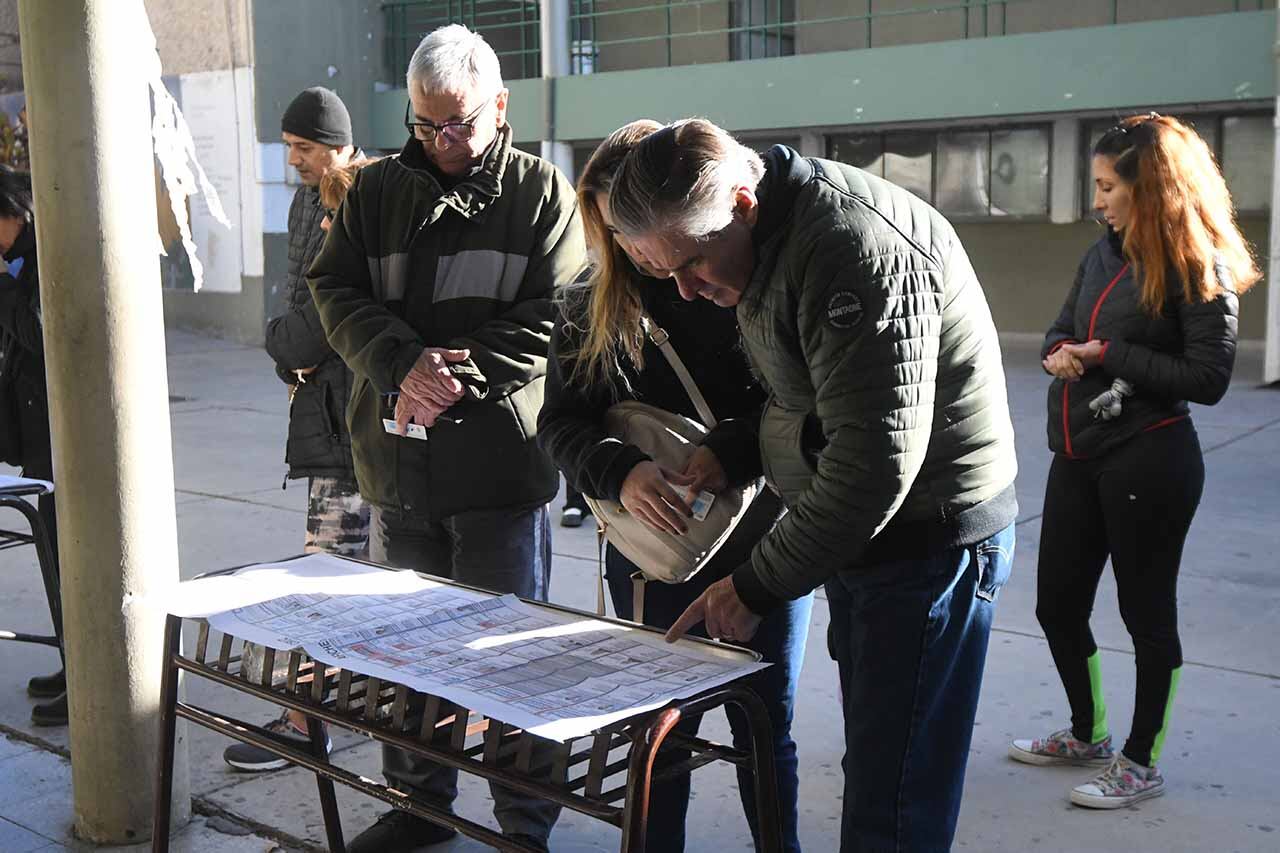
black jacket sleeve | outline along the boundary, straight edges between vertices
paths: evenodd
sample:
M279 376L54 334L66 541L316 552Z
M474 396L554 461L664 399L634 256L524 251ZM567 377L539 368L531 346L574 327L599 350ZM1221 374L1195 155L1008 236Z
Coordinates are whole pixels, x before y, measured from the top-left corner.
M538 418L538 444L551 458L573 487L588 497L618 501L622 484L634 466L649 459L641 450L608 435L604 427L604 414L613 401L607 388L585 389L580 382L569 380L573 364L561 354L577 348L578 340L560 310L553 326L543 405Z
M742 486L763 475L763 467L759 445L759 419L763 406L756 413L718 421L716 426L704 439L703 444L713 451L725 472L728 484L732 487Z
M1208 302L1182 303L1177 311L1183 339L1182 353L1164 352L1118 339L1107 342L1102 365L1106 373L1133 383L1140 393L1151 393L1207 405L1216 404L1227 391L1233 369L1237 343L1238 299L1234 292L1224 288L1216 298Z
M308 270L298 268L301 261L291 260L287 278L289 310L268 322L265 334L265 348L276 364L278 373L287 383L295 381L291 371L315 367L335 354L328 343L322 323L306 281ZM293 249L302 249L296 257L310 257L308 250L313 240L323 239L307 225L312 221L303 215L303 207L307 202L307 193L297 192L293 198L289 214L291 254ZM297 233L304 229L309 233Z
M7 272L0 272L0 329L14 337L19 346L43 358L43 342L42 325L37 309L38 302L29 285L15 278Z
M285 313L270 320L266 328L266 349L283 375L291 375L291 371L315 367L335 354L329 345L313 299L308 290L301 304ZM301 285L306 289L306 283L304 278Z

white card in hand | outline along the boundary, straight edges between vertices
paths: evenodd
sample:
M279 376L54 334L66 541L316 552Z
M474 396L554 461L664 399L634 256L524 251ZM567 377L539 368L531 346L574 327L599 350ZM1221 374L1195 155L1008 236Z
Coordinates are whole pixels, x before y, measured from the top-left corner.
M409 423L407 429L407 435L402 437L412 438L427 441L427 431L425 427L419 424ZM383 421L384 429L388 434L399 435L396 420L384 418Z
M692 493L686 495L686 502L689 503L694 518L699 521L705 521L711 507L715 499L715 494L704 489L695 496L691 502L689 499Z

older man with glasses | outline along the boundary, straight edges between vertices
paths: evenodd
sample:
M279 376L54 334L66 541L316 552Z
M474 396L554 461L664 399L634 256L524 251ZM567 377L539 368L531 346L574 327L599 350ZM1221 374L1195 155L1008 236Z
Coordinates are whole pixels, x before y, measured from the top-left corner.
M357 476L362 494L373 505L370 554L375 561L443 576L501 593L546 599L551 557L547 504L557 492L557 473L535 444L556 286L572 281L585 265L585 249L571 185L551 164L513 148L498 58L482 37L454 24L429 33L410 59L405 125L412 135L398 156L372 163L358 174L308 278L330 342L357 376L348 412ZM387 747L383 769L391 785L442 809L450 809L457 793L457 772ZM348 845L350 853L394 853L448 840L454 831L393 809ZM495 814L505 835L544 850L559 809L548 803L494 786Z

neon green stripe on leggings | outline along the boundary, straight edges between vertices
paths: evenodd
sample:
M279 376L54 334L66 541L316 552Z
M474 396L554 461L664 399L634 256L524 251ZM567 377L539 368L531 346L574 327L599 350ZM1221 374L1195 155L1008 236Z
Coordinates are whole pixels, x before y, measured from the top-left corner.
M1180 679L1181 666L1171 671L1168 699L1162 719L1161 727L1155 739L1150 758L1150 766L1155 766L1162 751L1168 728L1173 703Z
M1102 685L1100 666L1100 652L1097 650L1088 658L1087 663L1091 689L1093 708L1093 721L1091 739L1091 743L1098 743L1109 735L1106 717L1106 708Z

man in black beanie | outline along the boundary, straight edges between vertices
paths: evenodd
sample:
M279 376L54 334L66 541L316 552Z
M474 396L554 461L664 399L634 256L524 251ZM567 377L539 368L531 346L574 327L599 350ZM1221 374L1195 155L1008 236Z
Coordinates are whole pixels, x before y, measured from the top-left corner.
M300 93L290 104L282 117L282 138L289 151L288 164L296 169L302 184L295 194L288 216L289 261L284 312L267 323L266 349L275 362L278 375L289 385L289 426L286 450L287 478L308 478L309 487L308 514L304 549L360 557L368 555L369 508L360 495L355 478L345 412L352 382L351 371L329 346L305 277L325 238L322 223L326 215L317 186L329 171L342 168L361 156L353 144L350 116L341 99L333 91L315 86ZM249 744L236 743L225 750L224 761L241 771L264 771L285 766L285 760ZM303 716L288 711L265 727L279 738L304 746L309 743ZM245 667L261 668L261 653L256 647L246 650Z

